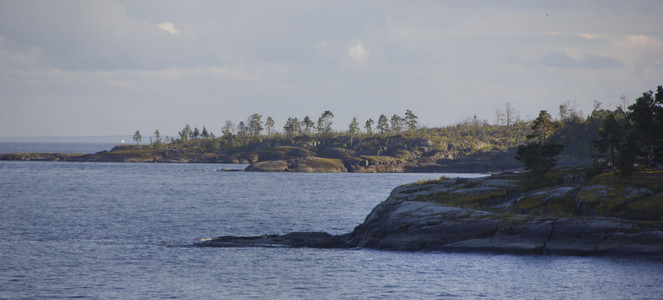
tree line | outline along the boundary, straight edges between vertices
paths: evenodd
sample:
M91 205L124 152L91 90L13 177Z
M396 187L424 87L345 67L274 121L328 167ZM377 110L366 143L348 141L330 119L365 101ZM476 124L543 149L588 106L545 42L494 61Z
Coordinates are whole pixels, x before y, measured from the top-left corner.
M513 136L518 136L522 126L512 127L521 123L519 113L507 102L504 111L506 112L503 119L499 115L503 110L497 109L498 117L494 126L489 126L486 120L479 121L476 116L467 120L440 130L433 128L419 127L418 118L411 110L407 109L403 115L393 114L389 117L385 114L381 114L377 119L370 118L361 123L355 116L345 130L334 131L332 127L334 115L330 110L325 110L315 122L313 118L306 116L302 119L295 117L289 117L281 128L277 127L273 118L269 115L263 122L263 116L257 113L250 115L247 119L236 124L232 120L227 120L221 130L219 137L204 126L200 129L187 124L175 137L161 137L158 130L150 138L149 145L155 149L184 146L189 147L200 146L205 151L233 150L233 148L245 146L255 142L260 142L266 138L276 139L311 138L329 138L343 136L349 137L352 145L354 137L373 137L378 138L406 134L410 137L429 138L438 138L442 135L459 136L465 136L485 137L495 132L496 128L513 127L505 131L514 130ZM142 137L137 129L134 139L138 145L142 141Z
M351 136L356 136L362 133L357 118L353 118L346 131L342 132L335 132L332 128L334 115L331 111L325 110L315 123L311 117L306 116L301 120L297 117L289 117L282 128L282 133L276 128L274 119L269 115L263 122L263 115L255 113L249 116L246 121L241 121L237 124L227 120L221 130L221 136L218 137L204 126L202 130L197 127L192 128L188 123L178 134L178 138L173 138L170 142L181 144L188 144L191 140L204 139L236 139L243 142L254 141L264 137L283 136L290 138L298 136L312 136L329 137L335 134L347 134ZM390 134L399 134L406 131L413 132L417 129L417 117L409 108L402 117L394 113L389 119L383 114L379 116L377 126L374 127L375 121L369 118L363 125L364 134L370 135L379 134L383 135ZM163 143L158 130L155 130L155 139L149 143ZM138 129L134 135L134 139L138 144L143 140Z
M381 114L376 121L370 118L361 124L355 116L345 131L335 132L332 128L334 114L327 109L314 121L309 115L303 118L289 117L281 128L276 127L274 119L269 116L263 121L263 116L257 113L236 124L229 120L225 122L218 137L204 126L200 129L186 125L175 138L166 137L164 141L157 129L149 144L155 149L176 146L198 147L205 151L233 150L267 138L281 139L310 138L324 139L339 136L350 137L350 146L354 137L385 137L401 135L420 138L432 139L436 146L439 139L441 151L446 148L445 144L467 138L475 138L486 141L502 150L517 146L515 156L532 175L532 180L541 176L555 166L558 159L586 161L593 160L594 164L606 168L612 168L621 174L627 174L639 168L660 167L663 163L663 89L660 85L656 90L643 93L629 106L624 95L621 99L622 103L614 109L602 109L600 102L595 102L594 110L586 117L568 101L560 105L555 119L547 110L542 110L536 119L529 121L521 120L518 111L508 103L501 109L496 110L494 126L485 120L480 120L475 116L457 124L440 128L427 128L418 126L417 117L410 109L406 110L403 116ZM138 144L143 138L137 130L133 138Z
M604 158L608 166L613 167L620 173L627 174L640 167L651 168L663 165L663 86L658 86L655 93L650 91L644 93L625 111L620 107L612 111L608 110L602 112L604 115L598 133L599 138L593 143L598 151L598 156Z
M527 142L518 146L515 158L523 163L525 169L530 171L532 183L556 165L557 158L565 149L572 148L568 152L581 156L590 154L594 161L593 165L605 169L612 169L623 175L627 175L640 168L655 168L663 166L663 87L658 85L656 92L650 91L644 93L627 107L625 97L621 98L623 104L612 110L600 108L600 103L596 102L592 113L584 120L576 113L569 113L567 105L560 105L560 119L555 121L547 111L542 110L539 115L531 124L531 133L527 135Z

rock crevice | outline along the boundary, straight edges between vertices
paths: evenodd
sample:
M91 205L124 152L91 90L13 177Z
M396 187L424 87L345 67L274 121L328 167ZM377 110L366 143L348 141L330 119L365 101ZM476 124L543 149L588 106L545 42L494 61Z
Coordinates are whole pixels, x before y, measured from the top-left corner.
M542 249L542 254L544 255L548 254L546 246L549 241L551 240L554 229L555 223L557 220L558 219L553 219L551 223L551 225L550 230L546 239L544 242Z

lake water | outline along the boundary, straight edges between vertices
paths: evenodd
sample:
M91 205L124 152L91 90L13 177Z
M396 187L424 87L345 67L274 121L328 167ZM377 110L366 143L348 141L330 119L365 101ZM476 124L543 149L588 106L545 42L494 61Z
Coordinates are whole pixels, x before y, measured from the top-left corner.
M625 299L663 298L663 261L629 258L534 256L424 252L398 252L361 249L351 250L260 248L201 248L192 246L198 239L226 235L282 234L293 231L324 231L336 234L349 232L398 185L427 178L437 178L442 174L324 174L223 172L224 167L242 169L243 165L197 164L30 162L0 162L0 299L87 298L143 299L278 298L333 299L344 298L403 299L432 298Z
M108 151L119 144L117 143L62 143L28 142L0 142L0 154L15 153L19 152L42 153L94 153L106 150Z

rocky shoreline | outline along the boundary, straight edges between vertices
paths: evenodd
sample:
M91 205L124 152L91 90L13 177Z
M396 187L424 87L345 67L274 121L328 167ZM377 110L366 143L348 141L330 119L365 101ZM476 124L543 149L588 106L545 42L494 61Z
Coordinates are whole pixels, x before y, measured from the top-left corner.
M318 154L303 148L291 147L279 147L253 152L242 152L227 154L221 153L188 151L180 149L138 149L134 146L118 146L111 150L88 154L36 153L18 153L0 154L0 161L53 161L76 162L115 162L154 163L206 163L249 164L245 171L260 172L315 172L326 173L330 172L385 173L484 173L520 169L521 165L508 154L496 151L476 154L471 156L453 159L421 160L410 160L384 155L358 155L339 149L329 149Z
M587 179L580 173L566 172L555 184L529 189L523 181L523 174L502 174L476 179L447 179L431 182L407 185L396 188L387 199L375 207L362 224L349 233L335 236L324 233L299 232L282 235L243 237L227 236L199 241L196 245L206 247L299 247L322 248L365 248L404 251L460 251L552 255L599 255L663 257L663 222L661 174L642 175L636 180L622 182L618 185L605 184L606 178ZM613 209L605 210L605 204L620 199ZM649 214L641 214L637 207L646 210Z

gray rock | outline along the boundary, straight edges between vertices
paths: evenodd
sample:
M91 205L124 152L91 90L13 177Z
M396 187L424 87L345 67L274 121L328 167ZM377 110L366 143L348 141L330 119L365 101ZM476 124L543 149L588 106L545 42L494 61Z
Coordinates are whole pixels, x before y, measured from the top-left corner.
M663 232L652 228L647 228L641 223L631 222L615 218L591 217L593 218L563 218L556 220L549 240L546 245L546 251L553 254L572 255L624 254L636 254L663 255Z
M226 236L212 239L205 239L200 241L196 246L209 247L254 247L297 248L348 248L347 240L347 235L334 236L327 233L319 232L295 232L284 235L271 235L247 237Z
M283 160L277 160L273 161L267 161L255 163L248 166L244 171L263 172L283 172L288 169L289 163Z

